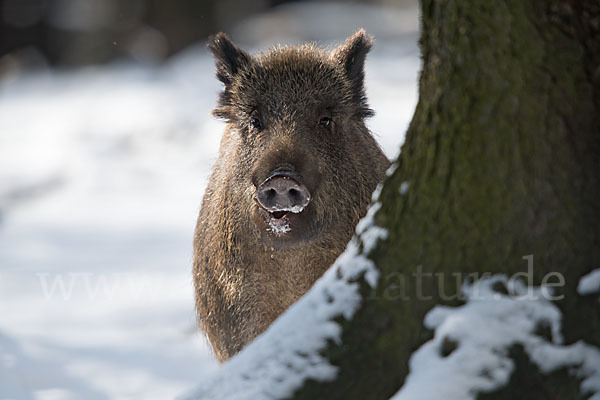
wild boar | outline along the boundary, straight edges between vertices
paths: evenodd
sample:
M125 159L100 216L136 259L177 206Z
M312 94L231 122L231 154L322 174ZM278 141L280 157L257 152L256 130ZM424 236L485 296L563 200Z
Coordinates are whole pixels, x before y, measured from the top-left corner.
M235 46L225 34L219 33L210 40L209 47L216 60L217 76L224 86L213 114L227 121L218 158L213 168L202 203L194 238L194 278L198 319L220 362L227 360L260 334L282 313L305 293L341 253L352 236L357 222L365 213L373 191L384 175L389 162L363 121L374 113L367 104L364 86L364 65L366 56L372 45L372 39L361 30L330 52L309 44L296 47L276 47L255 57Z

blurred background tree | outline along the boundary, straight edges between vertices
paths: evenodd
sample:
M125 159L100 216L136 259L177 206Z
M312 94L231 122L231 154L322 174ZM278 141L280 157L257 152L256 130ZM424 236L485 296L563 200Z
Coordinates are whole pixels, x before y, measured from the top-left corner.
M253 1L231 0L179 0L175 1L149 0L0 0L0 76L3 69L17 66L25 68L48 65L58 67L72 67L110 62L116 59L131 59L143 62L158 62L217 31L228 30L244 18L290 2L290 0L263 0ZM413 4L415 0L363 0L362 3L374 3L387 6L401 6L408 3Z

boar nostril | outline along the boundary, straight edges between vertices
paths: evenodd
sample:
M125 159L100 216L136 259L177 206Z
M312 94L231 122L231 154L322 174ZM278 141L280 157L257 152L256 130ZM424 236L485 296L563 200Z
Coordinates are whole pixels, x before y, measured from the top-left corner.
M296 213L300 213L308 204L310 200L310 194L307 188L301 183L295 179L288 176L279 175L270 178L263 182L257 189L257 197L258 201L263 208L270 212L289 211Z

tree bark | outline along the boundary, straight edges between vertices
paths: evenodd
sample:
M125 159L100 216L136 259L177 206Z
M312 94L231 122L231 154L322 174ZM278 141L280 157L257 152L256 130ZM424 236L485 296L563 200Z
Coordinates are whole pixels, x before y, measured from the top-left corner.
M350 322L339 318L343 328L341 344L330 343L324 354L339 370L336 380L328 382L309 381L293 395L294 399L389 399L401 386L408 372L408 361L412 352L432 336L423 325L424 315L436 304L457 304L461 301L452 296L460 291L461 278L468 274L499 273L510 275L527 271L529 261L533 261L533 285L540 285L548 272L560 272L566 279L558 294L565 297L556 303L564 314L563 333L566 344L581 340L600 347L600 310L595 296L579 296L576 291L579 278L600 265L600 3L596 0L508 0L488 2L476 0L421 0L422 22L421 46L423 65L420 80L419 101L394 173L386 180L380 195L382 206L374 220L389 233L368 255L381 272L376 290L361 282L364 301ZM514 352L517 369L508 387L488 398L522 398L514 395L524 389L519 381L532 382L525 398L568 398L574 398L578 390L565 370L551 377L527 367L528 359Z

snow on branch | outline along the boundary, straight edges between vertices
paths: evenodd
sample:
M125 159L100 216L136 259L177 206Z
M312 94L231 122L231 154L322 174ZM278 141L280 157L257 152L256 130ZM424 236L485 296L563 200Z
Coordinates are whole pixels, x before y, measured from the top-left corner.
M582 278L579 283L577 290L580 295L588 295L600 292L600 268L591 272Z
M518 281L509 290L514 296L502 294L495 290L499 284L509 287L509 282L505 276L493 276L462 288L469 302L459 307L437 306L428 313L425 319L425 326L435 330L434 338L420 347L410 358L410 372L403 387L391 400L416 400L438 398L449 400L475 399L478 392L488 392L498 389L507 384L514 369L514 364L509 355L509 349L516 344L522 345L531 360L546 374L562 367L570 367L582 381L581 392L592 394L591 400L600 400L600 350L581 341L567 346L563 345L560 332L562 316L558 308L543 297L540 287L533 292ZM551 334L550 341L535 333L545 326Z

